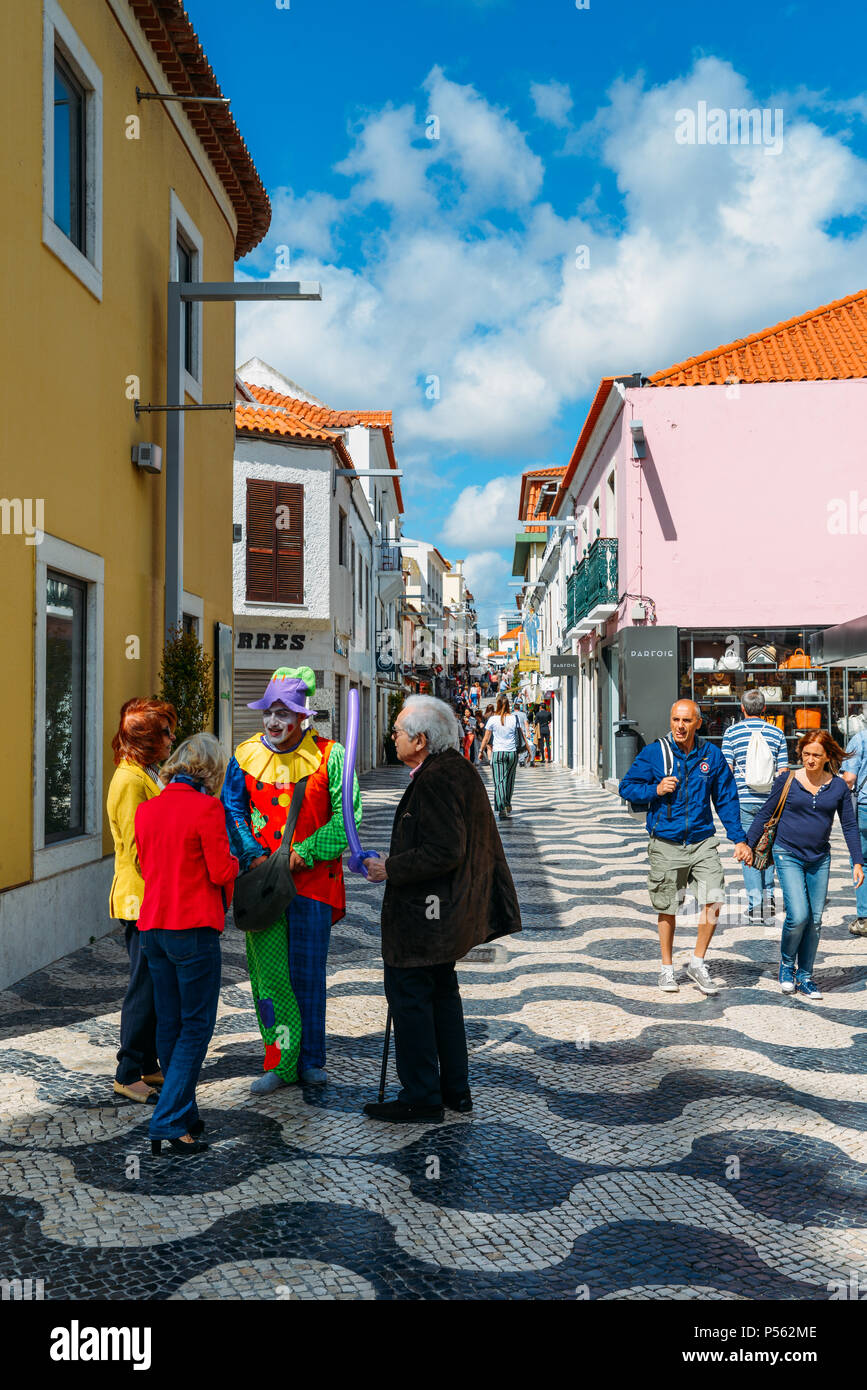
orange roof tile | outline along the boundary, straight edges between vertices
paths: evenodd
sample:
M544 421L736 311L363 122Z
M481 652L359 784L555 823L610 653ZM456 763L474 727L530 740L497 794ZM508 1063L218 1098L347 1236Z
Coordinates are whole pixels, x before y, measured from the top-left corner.
M504 632L499 639L501 641L518 638L521 631L521 626L517 626Z
M355 425L382 429L390 468L397 472L397 465L394 449L392 413L388 411L338 411L276 392L268 388L249 382L243 382L246 389L262 404L290 412L292 416L307 425L328 429L345 429ZM394 484L399 510L403 513L403 505L399 479L395 478Z
M268 435L297 440L326 443L332 445L345 467L354 467L341 434L336 431L314 426L298 418L289 411L247 402L235 402L235 423L237 431L245 434Z
M237 219L235 258L240 259L255 247L267 233L271 218L271 205L248 149L228 108L220 104L201 105L191 101L183 103L184 112L196 132L231 200ZM130 7L162 68L171 91L179 95L216 97L223 95L181 0L129 0Z
M650 376L649 383L655 386L724 384L733 378L746 383L867 378L867 290L863 290L672 366Z

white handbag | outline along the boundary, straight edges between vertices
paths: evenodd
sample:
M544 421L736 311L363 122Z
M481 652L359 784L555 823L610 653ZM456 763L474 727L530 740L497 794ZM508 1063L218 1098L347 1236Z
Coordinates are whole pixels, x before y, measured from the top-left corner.
M766 704L774 704L781 703L783 699L783 694L781 686L767 686L757 687L764 696Z
M714 671L717 667L717 663L715 659L711 657L695 657L693 664L693 672L705 672Z
M819 692L818 687L818 682L811 680L795 680L795 693L796 697L805 696L814 698L818 697Z
M744 664L742 659L732 650L727 650L717 664L718 664L718 669L728 671L742 671Z
M732 692L730 684L709 687L705 694L709 698L731 698Z

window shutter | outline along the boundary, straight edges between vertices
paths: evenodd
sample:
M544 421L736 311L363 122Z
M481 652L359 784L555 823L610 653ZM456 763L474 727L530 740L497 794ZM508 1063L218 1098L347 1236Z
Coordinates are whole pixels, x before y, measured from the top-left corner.
M275 500L276 548L276 600L280 602L301 604L304 600L304 489L302 484L277 483Z
M248 478L247 484L246 583L246 597L248 601L268 603L274 600L275 550L275 533L274 482Z

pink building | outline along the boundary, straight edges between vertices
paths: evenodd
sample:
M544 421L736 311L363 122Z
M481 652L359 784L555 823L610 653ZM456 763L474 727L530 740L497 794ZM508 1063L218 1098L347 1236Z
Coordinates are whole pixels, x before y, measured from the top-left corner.
M823 664L821 632L867 610L867 473L861 455L860 428L867 399L867 290L650 376L602 379L549 515L576 518L574 550L561 546L565 611L555 652L575 655L575 672L560 677L555 729L560 760L610 780L630 750L623 735L615 737L618 720L628 717L646 740L667 728L668 707L677 694L697 698L703 710L705 735L716 740L739 713L740 693L750 684L769 690L768 711L792 740L815 719L839 736L840 721L867 699L867 665ZM814 670L806 671L790 664L799 648L812 653Z

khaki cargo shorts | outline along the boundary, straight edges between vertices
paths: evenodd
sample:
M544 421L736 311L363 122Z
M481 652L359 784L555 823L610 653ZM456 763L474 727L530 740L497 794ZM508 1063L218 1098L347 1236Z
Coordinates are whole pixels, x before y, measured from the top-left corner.
M700 907L725 901L725 878L717 847L718 841L715 835L690 845L669 842L651 836L648 846L649 871L648 876L648 889L652 905L658 913L675 914L678 907L682 905L687 888L692 890Z

